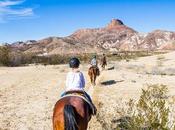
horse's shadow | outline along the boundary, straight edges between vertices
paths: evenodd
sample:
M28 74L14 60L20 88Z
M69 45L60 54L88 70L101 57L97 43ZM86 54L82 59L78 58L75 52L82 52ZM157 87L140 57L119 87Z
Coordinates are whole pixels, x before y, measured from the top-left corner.
M114 66L107 68L107 70L113 70L114 68Z
M115 84L119 82L123 82L125 80L118 80L120 81L113 80L109 80L107 81L101 82L101 85L105 85L106 86Z

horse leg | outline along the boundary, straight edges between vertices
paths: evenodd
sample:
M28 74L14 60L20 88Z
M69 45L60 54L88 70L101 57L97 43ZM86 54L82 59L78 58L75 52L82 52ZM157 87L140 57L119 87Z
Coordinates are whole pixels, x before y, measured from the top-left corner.
M93 85L95 86L96 85L95 82L95 77L96 73L93 73L92 80L93 78Z
M96 85L96 75L94 75L94 85Z
M62 114L59 113L63 113L62 112L55 110L58 108L56 107L55 106L52 120L53 124L53 130L64 130L64 116L63 118ZM58 117L58 115L59 115L59 116Z
M93 77L91 77L91 84L93 84Z
M103 65L101 65L102 71L103 69Z
M96 85L95 82L95 78L97 74L97 72L95 68L93 71L93 85L95 86Z
M92 78L92 83L91 81L92 85L95 85L94 80L94 73L91 78Z
M53 130L64 130L64 127L60 121L56 121L58 122L54 122L53 126Z
M104 70L104 65L102 65L102 70Z
M91 85L93 82L93 75L91 73L90 77Z

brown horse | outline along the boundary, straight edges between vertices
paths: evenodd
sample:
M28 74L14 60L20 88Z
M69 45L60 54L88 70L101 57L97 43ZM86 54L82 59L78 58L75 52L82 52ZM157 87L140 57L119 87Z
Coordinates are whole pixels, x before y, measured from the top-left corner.
M104 54L101 60L101 66L104 71L106 64L107 66L107 63L105 55Z
M98 75L99 77L100 73L100 72L98 68L93 66L91 66L88 71L88 74L90 77L91 84L96 85L96 82L95 82Z
M82 98L74 96L67 96L69 97L64 97L64 98L60 100L55 104L53 116L53 130L87 130L89 120L91 119L91 112L88 103L85 102Z

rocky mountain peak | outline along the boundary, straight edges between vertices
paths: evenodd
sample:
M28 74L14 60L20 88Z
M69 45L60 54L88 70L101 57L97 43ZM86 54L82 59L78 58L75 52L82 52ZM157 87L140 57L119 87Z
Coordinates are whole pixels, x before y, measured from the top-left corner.
M112 19L111 21L107 26L107 28L112 28L117 27L123 25L124 25L122 21L118 19Z

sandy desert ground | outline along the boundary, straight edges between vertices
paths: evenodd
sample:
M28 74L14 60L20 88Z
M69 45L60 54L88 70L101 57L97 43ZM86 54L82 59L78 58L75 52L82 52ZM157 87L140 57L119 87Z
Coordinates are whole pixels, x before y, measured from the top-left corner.
M38 65L39 66L30 65L32 66L7 68L8 67L0 67L0 126L0 130L52 130L52 112L54 105L59 98L61 94L64 90L66 74L69 70L67 65L44 66ZM136 99L139 97L142 88L144 88L149 84L164 84L168 86L170 96L175 96L175 52L165 54L157 55L135 59L136 60L122 61L113 61L109 62L106 70L102 71L97 81L97 85L93 88L90 84L89 79L87 72L89 65L84 64L80 67L84 74L86 79L86 90L92 96L94 101L98 108L98 116L93 117L89 125L89 130L102 130L106 128L102 124L103 120L111 118L115 116L115 106L120 105L124 107L123 103L131 98ZM99 114L103 113L103 115Z

